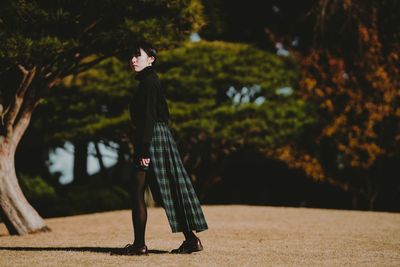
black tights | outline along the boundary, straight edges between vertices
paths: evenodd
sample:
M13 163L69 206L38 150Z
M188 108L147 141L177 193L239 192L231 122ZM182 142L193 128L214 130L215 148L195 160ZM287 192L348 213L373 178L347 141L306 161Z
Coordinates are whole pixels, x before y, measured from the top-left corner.
M133 177L132 214L132 218L134 230L134 245L141 246L145 245L145 231L147 220L147 209L144 198L146 186L147 185L146 176L147 176L145 171L135 171ZM186 240L190 240L196 238L195 234L191 231L183 231Z
M144 198L144 195L146 187L146 171L135 171L133 179L133 193L132 198L133 196L132 207L132 218L134 230L134 244L140 246L145 245L145 231L147 219L147 209Z

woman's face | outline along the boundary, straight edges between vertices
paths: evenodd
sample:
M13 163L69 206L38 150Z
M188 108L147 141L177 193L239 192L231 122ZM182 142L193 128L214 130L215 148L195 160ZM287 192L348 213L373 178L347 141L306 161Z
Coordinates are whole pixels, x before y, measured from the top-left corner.
M131 67L135 72L139 72L146 67L151 65L154 60L154 57L149 57L146 53L141 47L140 50L140 54L138 53L133 56L130 63Z

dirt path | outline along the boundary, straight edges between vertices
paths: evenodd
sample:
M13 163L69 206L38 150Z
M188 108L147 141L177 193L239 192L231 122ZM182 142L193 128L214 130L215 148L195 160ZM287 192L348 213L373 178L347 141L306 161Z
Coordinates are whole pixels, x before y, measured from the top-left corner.
M198 234L206 250L188 255L167 254L170 250L180 245L183 235L171 233L164 211L160 208L152 208L148 209L147 244L152 253L147 257L121 256L110 256L109 252L119 248L132 241L131 212L127 210L51 219L45 220L54 232L49 233L16 237L8 235L4 226L0 223L0 266L138 266L297 266L344 266L400 266L400 213L350 211L301 208L269 207L228 205L226 206L202 206L210 229Z

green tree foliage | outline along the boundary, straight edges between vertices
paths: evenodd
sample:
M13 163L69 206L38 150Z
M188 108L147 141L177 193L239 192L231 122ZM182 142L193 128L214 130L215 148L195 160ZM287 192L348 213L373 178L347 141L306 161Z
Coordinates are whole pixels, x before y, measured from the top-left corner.
M22 113L27 109L32 111L32 106L36 106L39 100L48 93L47 89L52 87L68 75L76 74L88 69L108 57L116 55L127 57L134 42L144 38L152 41L160 47L171 47L183 40L192 32L197 30L203 23L201 14L202 8L198 1L117 1L68 1L9 1L1 2L0 11L0 64L1 68L0 77L0 106L0 116L12 103L13 95L17 92L18 84L24 85L24 91L20 88L19 94L29 100L23 107ZM21 72L30 79L25 79L25 84L21 84Z
M25 194L27 198L34 202L41 201L45 202L51 199L57 198L56 197L56 193L54 189L44 181L41 177L37 176L33 177L29 177L25 175L20 175L20 181L21 187Z
M62 74L72 71L79 72L79 66L71 66L71 62L79 62L90 54L113 55L119 52L129 50L129 46L138 39L145 38L156 41L158 45L174 45L203 24L201 16L201 5L196 1L108 1L104 0L98 1L20 1L2 1L0 11L1 25L1 54L2 62L12 66L18 63L24 65L34 64L39 65L49 71L53 70L51 77L55 75L54 70Z
M174 50L164 51L160 54L159 73L168 96L172 117L172 124L177 133L183 133L196 126L197 135L201 135L202 131L222 140L243 143L234 133L241 134L247 129L253 138L249 138L244 142L248 145L254 141L257 145L264 143L272 147L283 141L281 137L293 137L301 131L301 121L308 123L305 112L306 106L292 96L279 96L278 89L292 86L297 80L296 66L290 58L282 58L262 51L247 45L218 42L203 42L199 43L188 43ZM51 137L63 140L73 140L78 137L97 138L115 138L120 129L126 130L129 119L127 108L129 98L137 84L127 66L114 58L103 62L96 67L75 77L67 77L63 84L67 89L53 93L56 97L48 99L48 108L43 107L43 112L55 114L47 120L46 129L51 133ZM253 122L255 129L248 128ZM244 121L247 127L240 126ZM281 117L282 121L274 120Z
M162 60L159 67L164 85L171 103L172 125L180 139L193 144L206 138L223 150L235 150L241 146L252 146L260 150L268 148L274 148L289 138L294 138L302 132L303 126L313 122L313 117L307 115L312 109L292 95L283 95L279 93L282 88L292 89L298 78L297 67L291 58L282 58L247 45L221 42L209 42L203 41L199 43L188 43L183 46L172 51L166 51L161 54Z
M120 155L119 160L125 161L126 154L130 151L129 147L132 137L132 133L129 121L128 102L136 82L128 69L128 65L114 57L103 61L89 70L77 75L66 77L61 85L50 93L46 99L45 104L38 108L37 119L33 124L34 128L42 127L45 131L43 136L48 144L54 147L63 146L66 141L74 143L74 182L83 182L87 180L86 160L89 142L102 143L115 150ZM104 177L110 176L103 170ZM97 153L95 155L100 159L101 155ZM119 147L115 147L115 143L119 143Z
M298 69L291 57L280 57L263 51L248 45L231 43L202 41L194 43L186 43L176 49L160 51L157 69L166 92L171 114L170 124L186 163L194 178L200 173L204 180L213 179L217 176L216 170L225 156L243 148L252 149L256 151L266 153L291 140L299 138L304 132L305 127L314 123L316 115L311 107L295 97L294 88L298 78ZM127 65L115 59L111 59L103 62L96 67L75 77L68 77L62 84L68 88L61 90L67 94L76 86L77 102L68 101L75 98L63 98L58 95L61 91L55 91L56 96L43 107L52 111L51 125L67 125L67 128L54 127L50 136L70 140L84 136L90 140L113 140L118 143L120 137L127 136L131 139L129 128L129 117L126 113L129 99L137 84Z
M64 188L55 189L39 176L31 177L25 174L19 174L19 181L21 188L27 199L40 214L46 217L62 216L66 216L84 213L122 209L128 209L130 206L130 197L128 192L120 185L105 183L101 181L97 181L93 183L76 186L67 186Z
M103 61L89 70L74 76L67 76L59 87L52 91L38 110L42 115L53 114L45 120L40 120L45 124L47 141L55 145L67 140L72 142L83 139L88 141L107 140L114 140L126 132L129 125L128 100L137 82L133 79L133 74L129 72L127 63L121 61L114 57Z

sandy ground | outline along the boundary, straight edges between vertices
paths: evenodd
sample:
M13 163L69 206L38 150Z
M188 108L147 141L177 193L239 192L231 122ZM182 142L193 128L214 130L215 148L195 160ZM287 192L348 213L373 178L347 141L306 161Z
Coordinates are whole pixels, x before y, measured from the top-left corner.
M111 256L110 252L115 251L133 240L130 210L58 218L46 219L48 226L52 228L53 232L23 236L9 236L4 226L0 223L0 266L158 266L321 266L400 266L400 213L351 211L303 208L228 205L224 206L202 206L210 228L199 234L205 250L188 255L169 254L170 250L179 246L184 236L180 233L172 234L163 208L149 208L148 213L148 220L146 238L150 256Z

